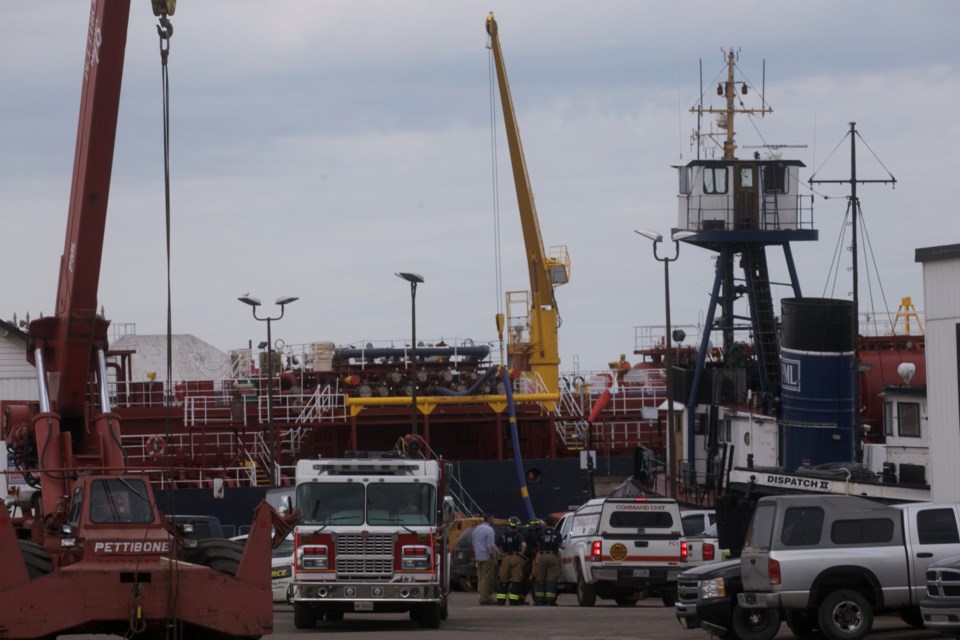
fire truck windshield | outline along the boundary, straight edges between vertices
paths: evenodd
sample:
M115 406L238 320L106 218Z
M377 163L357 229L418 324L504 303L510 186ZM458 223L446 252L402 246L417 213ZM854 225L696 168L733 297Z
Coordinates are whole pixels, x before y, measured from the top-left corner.
M434 525L436 521L436 489L432 485L420 483L372 483L367 486L359 483L311 483L301 484L297 489L297 502L302 512L301 525L404 525L408 526Z

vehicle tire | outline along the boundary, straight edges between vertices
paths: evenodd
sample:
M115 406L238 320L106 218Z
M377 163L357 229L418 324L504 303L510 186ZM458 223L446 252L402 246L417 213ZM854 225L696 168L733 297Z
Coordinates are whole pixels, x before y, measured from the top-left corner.
M873 610L869 602L860 592L852 590L841 590L829 593L820 604L817 618L821 632L830 640L860 640L871 631L873 619Z
M294 625L296 629L315 629L318 617L316 612L310 605L303 603L294 603L293 607L294 619Z
M225 540L214 540L210 539L205 545L198 544L194 562L209 567L214 570L235 577L243 554L243 546L240 542Z
M583 577L582 569L578 563L577 570L577 577L576 594L578 605L582 607L591 607L595 605L596 599L596 589L595 585L586 583Z
M29 579L33 580L53 572L53 565L49 553L40 545L34 542L25 540L18 540L22 557L26 566Z
M615 597L615 601L618 606L623 607L632 607L636 605L638 598L634 595L630 596L619 596Z
M683 618L683 626L687 629L695 629L699 628L699 621L695 618Z
M417 620L420 628L436 629L440 626L441 616L441 607L439 603L429 603L420 605L418 618Z
M661 598L663 605L667 607L671 607L675 606L677 598L677 593L676 588L667 588L660 591Z
M770 640L775 637L780 628L781 618L779 610L766 608L758 609L749 609L740 607L739 604L735 604L732 611L731 626L733 631L740 640Z
M325 612L325 616L326 620L330 621L337 622L343 621L344 617L344 611L336 610L329 610Z
M920 611L919 607L910 607L900 611L900 617L905 623L915 628L921 629L925 627L921 611Z
M449 615L449 610L447 602L445 602L441 605L440 612L440 620L443 621L447 620Z
M819 640L824 637L819 628L814 611L788 611L785 616L785 620L788 627L795 637L799 640Z

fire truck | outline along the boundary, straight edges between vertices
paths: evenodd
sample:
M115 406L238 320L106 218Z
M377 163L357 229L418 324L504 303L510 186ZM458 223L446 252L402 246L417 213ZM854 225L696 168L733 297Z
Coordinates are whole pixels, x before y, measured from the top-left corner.
M392 452L353 455L342 459L300 460L297 465L295 498L301 517L295 529L294 576L288 593L294 609L294 624L297 629L312 629L320 619L342 620L345 613L380 612L407 612L422 628L435 628L447 617L449 589L448 530L455 517L454 501L446 495L446 463L442 460L415 458Z
M52 638L62 634L87 633L151 637L256 638L273 630L273 613L270 574L271 528L277 543L290 531L293 518L283 519L266 502L258 506L246 547L221 539L187 540L188 531L166 519L158 509L148 474L129 469L121 440L120 417L112 410L106 363L108 321L99 314L97 296L130 5L130 0L91 0L72 188L54 315L34 320L29 326L26 358L36 366L39 401L0 401L0 436L20 482L13 486L0 505L0 639ZM152 2L163 27L173 10L173 0Z

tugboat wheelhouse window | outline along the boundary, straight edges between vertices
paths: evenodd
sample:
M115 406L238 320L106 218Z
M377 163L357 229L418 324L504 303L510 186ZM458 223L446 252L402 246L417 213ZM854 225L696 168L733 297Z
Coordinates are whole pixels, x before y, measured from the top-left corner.
M785 194L789 192L789 187L788 174L786 165L775 164L773 165L767 165L763 167L763 173L764 191L768 193Z
M678 172L679 176L679 193L686 196L692 192L692 167L688 166L686 167L681 167Z
M898 410L899 435L903 437L920 437L920 412L919 403L913 403L899 402Z
M703 167L703 189L705 194L722 194L727 193L727 167Z

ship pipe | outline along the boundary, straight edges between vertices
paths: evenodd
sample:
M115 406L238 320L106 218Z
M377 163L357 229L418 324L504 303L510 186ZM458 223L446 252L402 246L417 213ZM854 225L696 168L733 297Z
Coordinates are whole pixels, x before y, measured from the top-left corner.
M460 397L456 396L417 396L417 405L421 407L428 405L492 404L503 403L506 399L505 395L481 395ZM393 396L389 397L347 397L344 403L350 407L360 407L409 406L411 402L411 396ZM543 403L560 401L560 393L539 393L537 394L520 394L515 398L519 402L538 402Z
M450 357L463 356L475 358L481 360L489 355L489 346L485 345L478 346L440 347L416 347L417 358L438 357ZM342 348L336 350L335 355L339 359L359 358L363 359L382 358L403 358L412 353L412 349L405 347L385 347L381 348Z
M596 421L600 414L607 405L611 397L610 389L605 389L594 403L590 413L587 419L588 422L592 424Z
M459 396L476 395L477 391L487 382L496 375L498 368L496 367L490 367L476 382L467 389L463 391L456 391L441 387L436 388L436 394L443 396Z
M504 390L507 402L510 429L515 465L521 497L529 520L534 520L536 516L530 499L520 450L516 416L510 379L507 367L500 367L503 376Z

